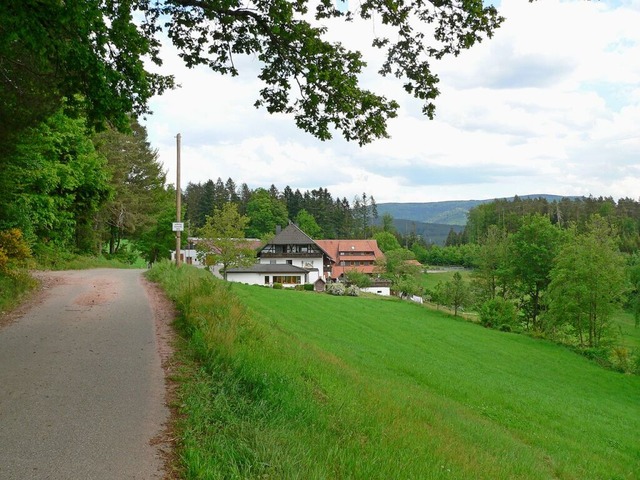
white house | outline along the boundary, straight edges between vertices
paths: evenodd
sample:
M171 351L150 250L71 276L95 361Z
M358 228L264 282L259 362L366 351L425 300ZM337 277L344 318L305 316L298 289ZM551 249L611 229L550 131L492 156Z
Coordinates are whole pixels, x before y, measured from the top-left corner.
M258 263L249 267L231 268L227 270L227 280L250 284L271 285L278 283L291 287L299 284L314 283L319 279L325 279L325 264L329 265L335 261L312 239L294 224L290 223L286 228L278 231L275 237L258 251L257 255Z

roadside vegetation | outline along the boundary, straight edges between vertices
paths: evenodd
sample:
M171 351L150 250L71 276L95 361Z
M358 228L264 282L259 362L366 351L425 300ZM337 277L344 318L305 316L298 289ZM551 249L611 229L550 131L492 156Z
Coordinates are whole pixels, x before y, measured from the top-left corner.
M636 478L640 467L639 378L607 370L554 343L484 328L446 314L395 299L332 296L306 292L227 284L197 269L162 262L149 271L150 278L160 283L179 307L180 355L184 365L179 375L178 424L180 470L185 478L484 478L491 479L582 478Z

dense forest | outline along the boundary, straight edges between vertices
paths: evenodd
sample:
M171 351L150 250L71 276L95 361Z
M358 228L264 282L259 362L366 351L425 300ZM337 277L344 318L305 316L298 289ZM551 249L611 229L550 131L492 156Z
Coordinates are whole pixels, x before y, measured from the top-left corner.
M246 237L261 238L274 232L276 225L286 225L289 221L293 221L314 238L369 238L375 230L374 226L378 216L375 198L365 193L355 196L351 202L346 198L334 198L325 187L302 192L287 186L281 191L273 184L268 189L262 188L250 189L245 182L239 186L230 177L225 183L219 177L214 183L213 179L203 183L189 183L184 192L185 218L188 230L195 232L205 224L206 218L229 202L236 204L239 213L249 217L249 225L246 231Z
M175 216L175 190L166 185L166 177L155 151L148 143L146 131L133 117L129 118L128 129L123 132L110 128L97 132L89 126L82 116L66 114L61 108L35 127L26 128L0 164L0 231L14 231L42 258L59 256L62 252L115 255L136 255L130 246L149 261L168 256L172 240L171 221Z

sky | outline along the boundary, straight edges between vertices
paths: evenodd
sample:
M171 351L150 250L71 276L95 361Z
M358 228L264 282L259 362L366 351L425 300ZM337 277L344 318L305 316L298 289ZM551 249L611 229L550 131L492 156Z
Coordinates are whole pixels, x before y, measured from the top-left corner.
M164 64L160 72L173 74L181 87L151 100L152 114L143 122L165 168L168 183L176 183L176 134L181 133L181 186L231 177L237 184L246 183L250 188L289 187L303 191L324 187L335 197L351 199L364 192L375 197L377 203L488 199L537 194L601 196L640 199L640 0L607 1L505 0L496 5L506 20L494 36L455 56L432 64L440 79L435 120L422 116L420 103L403 92L400 81L375 75L382 54L368 46L382 26L376 20L332 28L331 37L363 52L371 67L362 77L367 87L395 99L401 105L398 117L389 121L390 139L382 139L361 147L338 136L323 142L296 128L292 116L269 114L253 105L263 84L257 79L258 65L252 58L237 58L239 77L220 76L204 67L187 70L170 46L163 47Z

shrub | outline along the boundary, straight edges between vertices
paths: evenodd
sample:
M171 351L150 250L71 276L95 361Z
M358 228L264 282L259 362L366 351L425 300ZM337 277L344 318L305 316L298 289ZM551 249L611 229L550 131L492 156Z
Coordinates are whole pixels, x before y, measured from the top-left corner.
M614 368L619 371L626 373L630 373L634 370L633 365L633 360L632 355L630 350L623 346L617 346L612 349L611 354L612 363Z
M362 272L356 270L352 270L345 273L346 280L348 284L354 285L361 288L366 288L371 286L371 278L366 274Z
M355 285L351 285L345 289L345 294L349 296L355 296L355 297L359 296L360 292L360 289Z
M304 284L303 288L304 288L305 291L314 291L314 284Z
M283 287L282 283L275 282L274 284L273 282L273 289L283 289Z
M332 284L328 284L326 288L326 292L332 295L341 296L345 294L345 288L344 284L340 283L330 283Z
M15 228L4 231L0 231L0 272L7 272L13 268L22 266L23 261L31 257L31 251L27 243L22 234L21 230Z
M502 327L507 326L512 327L516 325L517 321L517 312L513 303L507 300L500 298L496 298L484 302L480 308L479 312L479 316L481 324L486 327L493 328L491 327L501 326L500 329L504 331Z

